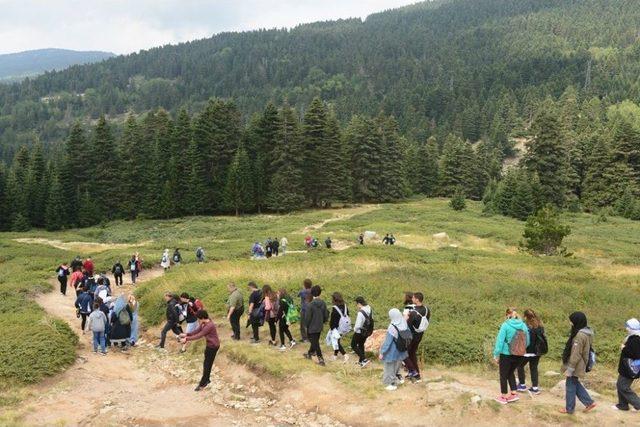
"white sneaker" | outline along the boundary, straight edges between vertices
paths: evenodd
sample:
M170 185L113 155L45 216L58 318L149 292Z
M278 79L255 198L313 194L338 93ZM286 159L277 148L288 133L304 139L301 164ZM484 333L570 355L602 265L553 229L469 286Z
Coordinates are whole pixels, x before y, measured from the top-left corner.
M285 345L281 345L279 348L280 351L286 351L287 347Z
M292 348L298 343L294 340L292 340L290 343L290 348Z
M393 391L397 390L397 386L393 385L389 385L385 387L385 390L389 391Z
M344 359L344 363L347 363L349 359L349 357L346 353L343 357Z
M336 361L337 359L337 355L333 355L331 358L332 361Z

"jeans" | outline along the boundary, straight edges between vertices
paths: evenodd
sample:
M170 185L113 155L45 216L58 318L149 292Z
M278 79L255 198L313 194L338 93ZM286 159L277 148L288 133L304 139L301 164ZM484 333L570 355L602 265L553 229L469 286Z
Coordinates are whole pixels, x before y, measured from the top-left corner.
M67 283L67 277L65 276L58 276L58 280L60 284L60 292L64 295L66 295Z
M199 384L201 386L205 386L210 383L210 376L212 368L217 352L220 349L217 347L214 348L210 347L206 347L204 352L203 371L202 377Z
M398 376L399 372L402 365L402 360L389 361L383 360L383 378L382 380L384 385L396 385L398 381Z
M517 390L514 372L522 362L522 356L504 355L499 355L499 369L501 393L506 395L508 392L507 384L512 392L516 392Z
M310 356L315 354L318 358L318 360L323 360L323 358L321 348L319 342L321 333L319 332L317 333L310 333L308 334L308 338L310 342L310 347L308 353Z
M305 313L301 311L300 318L300 330L301 340L303 341L307 341L308 339L308 335L306 326L304 324Z
M526 382L526 376L525 367L528 362L531 375L532 385L535 389L539 384L539 379L538 366L540 358L539 355L535 357L525 357L520 365L517 370L519 383L524 385Z
M354 351L358 356L359 362L363 362L365 359L365 351L364 347L366 339L362 334L358 333L353 334L351 342L351 346Z
M420 374L417 357L417 350L420 343L424 334L418 333L413 335L413 339L408 349L408 357L404 361L406 367L409 371L409 373L414 373L419 376Z
M135 284L136 283L137 273L136 271L131 271L131 276L132 284Z
M566 409L568 413L574 413L576 404L576 396L585 407L586 407L594 403L594 402L584 387L580 382L578 377L573 376L566 378Z
M233 333L233 338L236 340L240 340L240 318L242 315L244 311L244 307L240 307L239 309L235 309L231 315L230 318L230 322Z
M279 320L278 328L279 330L279 336L281 344L283 347L285 344L285 335L288 337L290 342L293 342L293 338L288 325L285 317L284 317Z
M275 342L276 338L276 318L270 318L269 317L268 322L270 333L270 338L272 342Z
M123 278L122 274L115 274L114 276L116 285L119 286L123 285Z
M101 350L104 354L106 351L106 344L105 333L104 331L100 332L95 332L94 330L93 335L93 346L94 352L97 352L98 346L99 344L101 348Z
M619 375L616 385L618 397L618 403L616 406L620 409L624 410L629 409L629 404L637 410L640 410L640 399L636 393L630 388L634 380Z
M181 332L182 334L182 329L179 324L171 322L167 322L163 328L161 334L161 339L159 345L159 347L164 348L167 333L171 330L178 336Z

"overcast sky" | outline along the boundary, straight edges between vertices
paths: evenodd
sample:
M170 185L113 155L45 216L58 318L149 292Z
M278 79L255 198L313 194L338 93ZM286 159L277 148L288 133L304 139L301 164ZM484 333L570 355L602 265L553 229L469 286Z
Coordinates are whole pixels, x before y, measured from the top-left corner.
M0 53L8 53L34 49L51 47L81 50L102 50L122 54L156 46L207 37L219 32L293 26L297 24L331 19L353 17L365 17L371 13L413 3L418 0L0 0Z

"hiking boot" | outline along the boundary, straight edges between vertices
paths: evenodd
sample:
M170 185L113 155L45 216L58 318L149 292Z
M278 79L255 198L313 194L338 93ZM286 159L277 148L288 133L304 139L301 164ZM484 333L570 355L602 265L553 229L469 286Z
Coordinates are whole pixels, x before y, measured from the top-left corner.
M585 413L587 413L594 409L597 405L594 401L593 403L587 406L583 411Z
M537 395L538 395L542 392L541 391L538 387L532 387L527 390L532 394Z
M504 405L508 404L510 402L503 396L499 396L494 399L497 403Z
M389 391L393 391L397 390L398 387L396 385L392 385L392 384L387 386L386 385L385 390Z
M519 400L519 396L517 394L513 393L508 397L506 399L508 403L512 403L517 401Z
M288 348L284 345L282 345L279 347L279 351L286 351L287 349Z
M517 388L517 392L527 392L528 388L527 388L526 384L518 384Z

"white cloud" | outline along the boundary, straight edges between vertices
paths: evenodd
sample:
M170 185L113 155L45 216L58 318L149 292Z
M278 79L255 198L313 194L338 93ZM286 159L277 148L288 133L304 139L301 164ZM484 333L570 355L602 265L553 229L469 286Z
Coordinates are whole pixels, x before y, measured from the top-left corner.
M371 13L412 3L411 0L246 0L33 0L0 0L0 54L40 48L55 47L82 50L104 50L119 53L128 53L142 49L206 37L219 32L248 30L261 28L290 27L303 23L349 17L365 17Z

